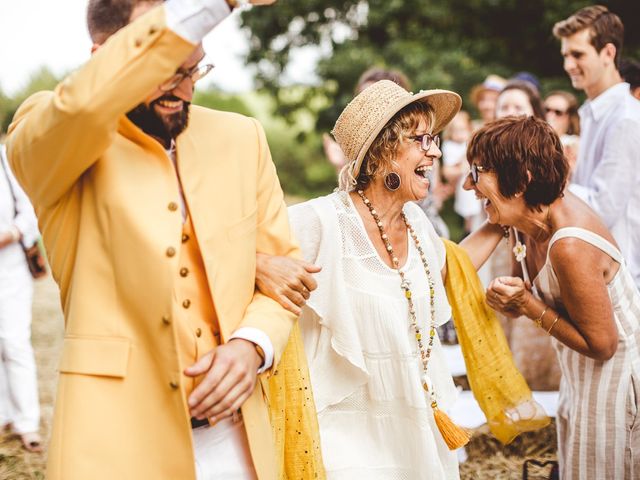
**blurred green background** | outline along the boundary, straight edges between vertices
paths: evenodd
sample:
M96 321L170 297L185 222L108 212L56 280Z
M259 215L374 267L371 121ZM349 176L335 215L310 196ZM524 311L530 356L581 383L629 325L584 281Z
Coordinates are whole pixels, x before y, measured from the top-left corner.
M540 78L543 93L558 88L573 91L563 70L558 41L551 34L553 24L591 2L568 0L359 0L280 0L276 6L242 12L242 22L251 48L245 62L257 71L255 91L243 94L229 94L210 87L197 93L194 103L255 116L264 124L282 185L287 195L302 199L329 193L336 185L335 170L325 159L322 149L322 134L330 131L339 113L353 95L353 89L361 72L372 66L400 69L410 78L414 91L430 88L446 88L461 93L465 109L475 114L467 96L471 88L492 72L507 78L520 71L529 71ZM59 79L45 68L35 73L23 90L11 96L0 93L0 125L4 133L18 105L32 92L53 88ZM640 16L636 15L637 0L601 2L622 18L626 29L623 56L640 59ZM295 67L294 55L320 55L316 75L303 85L293 85L287 81L287 71ZM455 240L460 235L459 220L446 204L444 214Z

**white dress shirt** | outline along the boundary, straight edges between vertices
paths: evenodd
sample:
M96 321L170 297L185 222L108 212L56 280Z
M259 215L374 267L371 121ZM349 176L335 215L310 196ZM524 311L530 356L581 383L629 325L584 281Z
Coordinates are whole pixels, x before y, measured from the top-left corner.
M172 30L183 38L195 44L200 43L203 39L212 29L229 15L231 11L225 0L167 0L164 4L167 26Z
M640 102L631 96L628 83L623 82L613 86L594 99L586 102L579 110L581 121L580 145L576 170L573 176L570 190L584 200L599 214L617 242L637 285L640 286Z
M0 144L0 160L2 164L0 171L0 232L5 232L15 228L20 233L22 241L25 245L31 246L38 240L39 236L36 217L32 205L11 171L6 158L5 146ZM9 272L10 267L19 267L26 266L25 256L19 242L15 242L0 249L0 265L3 272Z

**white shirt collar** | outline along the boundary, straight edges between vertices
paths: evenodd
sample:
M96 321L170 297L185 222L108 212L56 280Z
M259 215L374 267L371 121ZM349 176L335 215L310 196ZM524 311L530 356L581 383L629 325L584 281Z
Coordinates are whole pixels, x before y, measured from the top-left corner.
M580 107L579 112L581 116L590 113L596 122L605 115L611 108L615 106L624 95L630 95L630 87L629 83L621 82L609 88L592 100L588 100Z

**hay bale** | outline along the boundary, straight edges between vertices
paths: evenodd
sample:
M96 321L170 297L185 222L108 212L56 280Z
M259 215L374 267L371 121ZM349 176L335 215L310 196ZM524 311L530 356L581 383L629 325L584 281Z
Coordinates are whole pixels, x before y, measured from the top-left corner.
M465 448L468 456L467 461L460 465L461 479L466 480L477 479L514 480L522 478L523 465L526 459L534 459L541 462L557 459L556 455L557 445L555 424L553 420L550 425L536 432L525 432L515 439L511 444L504 446L491 435L487 426L485 425L475 430L472 438ZM550 467L541 468L530 466L529 470L529 479L548 478L550 471Z

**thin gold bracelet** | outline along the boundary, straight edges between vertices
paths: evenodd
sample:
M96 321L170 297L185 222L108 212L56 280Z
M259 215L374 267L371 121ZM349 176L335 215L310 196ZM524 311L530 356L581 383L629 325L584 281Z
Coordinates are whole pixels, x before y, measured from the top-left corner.
M553 321L550 326L547 330L548 335L551 335L551 331L554 327L555 325L558 321L560 317L560 315L557 315Z
M547 311L549 307L550 306L546 306L540 315L540 316L533 320L535 323L539 328L543 328L542 325L542 319L544 315Z

